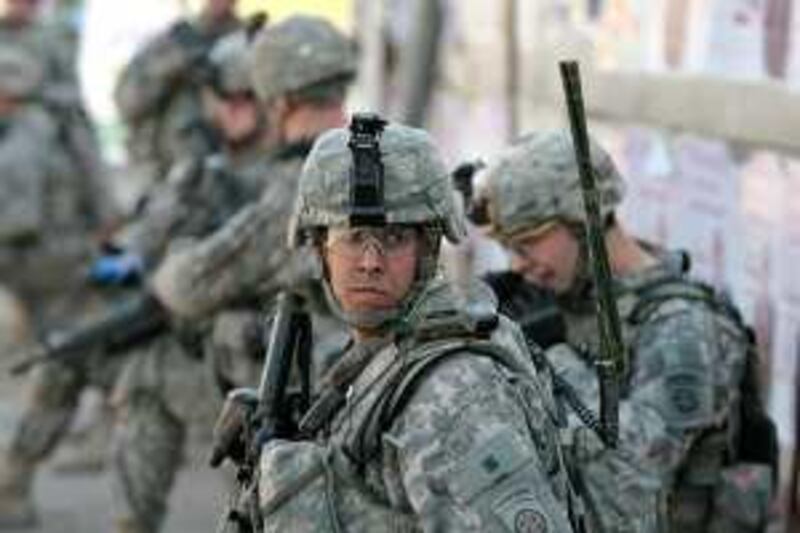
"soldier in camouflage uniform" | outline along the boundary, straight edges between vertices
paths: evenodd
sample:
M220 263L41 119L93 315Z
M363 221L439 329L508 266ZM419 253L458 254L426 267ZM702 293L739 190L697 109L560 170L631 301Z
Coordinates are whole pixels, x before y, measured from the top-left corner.
M518 328L496 312L495 302L485 285L475 284L462 294L454 290L439 274L438 259L442 236L455 243L465 235L463 215L456 207L445 168L430 137L421 130L380 122L363 158L351 152L358 125L325 133L316 143L303 168L290 236L293 246L308 246L322 264L329 303L348 325L353 340L343 355L330 367L319 382L317 399L300 422L301 436L275 435L261 449L259 501L266 531L320 532L331 531L572 531L567 504L570 492L557 442L554 407L547 388L531 362ZM361 195L354 185L357 174L363 186L379 193ZM374 127L376 117L355 116L352 123L371 121ZM357 169L367 157L373 162Z
M57 307L78 304L65 294L64 285L77 285L83 280L80 271L91 250L85 236L91 229L91 217L86 216L86 208L99 199L87 195L80 182L85 177L61 144L58 134L59 126L43 108L37 96L41 84L46 79L45 70L26 48L10 45L0 47L0 178L3 194L0 200L0 277L39 317ZM0 524L30 521L33 513L27 499L30 488L30 474L37 451L22 453L18 446L23 440L28 443L27 449L37 450L46 445L49 436L28 428L21 431L12 442L10 451L0 464ZM35 394L36 398L46 397L50 390L46 387Z
M171 253L155 273L152 285L160 301L174 316L191 320L207 317L224 309L242 308L242 304L270 302L280 288L307 274L308 261L294 257L284 246L284 237L301 165L316 136L327 129L342 125L345 121L344 101L347 88L354 77L356 60L352 43L326 21L313 17L297 16L265 29L257 39L251 56L254 85L270 130L269 149L270 167L260 199L244 208L223 227L209 237ZM237 351L244 337L234 331L252 331L254 315L250 319L234 320L231 315L217 315L214 337L217 352Z
M266 131L250 86L247 52L249 36L243 31L224 38L212 52L211 62L217 73L206 97L210 111L223 134L224 150L198 161L192 160L176 165L170 180L159 187L159 193L140 216L115 242L126 250L119 255L100 258L90 270L95 281L106 283L121 282L135 274L132 264L142 264L140 275L161 256L170 243L180 238L197 237L209 233L263 187L259 182L266 173L266 157L260 146ZM14 508L19 509L17 522L31 522L33 518L30 489L35 467L48 456L62 438L74 414L80 392L88 385L99 386L106 390L111 388L125 359L122 355L104 359L100 353L88 356L80 368L54 363L43 365L37 369L31 384L31 400L13 436L11 450L3 458L5 476L0 476L0 525L8 513L7 522L12 522ZM207 405L210 418L217 407L213 402L197 402L198 397L209 398L207 391L200 390L209 385L197 363L188 359L173 335L165 335L127 355L134 359L152 351L166 350L176 371L169 373L170 380L182 372L180 379L171 388L179 393L187 393L184 383L191 383L195 390L183 395L184 412L196 413L199 409L188 410L184 407L189 400L195 407ZM145 486L159 511L151 514L160 520L172 478L166 476L177 468L179 461L169 448L160 448L151 453L152 463L161 468L161 480L167 479L166 488ZM123 507L126 511L133 505L126 502Z
M116 214L116 206L105 182L106 174L94 130L83 104L80 87L76 74L77 36L69 29L37 20L40 0L9 0L6 4L6 12L0 20L0 47L17 46L25 48L44 69L44 79L33 96L51 116L57 126L57 138L74 166L83 174L82 181L75 185L83 188L86 196L100 199L84 206L85 216L91 217L91 225L96 228L110 222Z
M669 532L762 532L770 490L769 468L737 460L740 390L749 346L745 331L722 297L698 289L699 285L687 277L685 257L633 240L614 215L623 194L623 182L608 154L595 141L591 142L592 166L598 183L600 211L606 222L606 241L630 362L622 383L623 396L620 408L620 446L617 452L606 450L592 432L577 431L575 455L590 502L605 531L638 531L627 519L640 513L652 494L661 499ZM547 351L553 366L582 394L587 404L597 406L597 380L592 366L600 345L592 287L584 244L585 230L579 179L569 131L547 131L526 136L500 156L487 171L486 186L479 196L487 211L490 231L512 252L512 269L534 284L554 292L566 325L566 342Z
M148 183L161 182L174 164L194 154L202 154L209 150L209 128L203 116L201 97L201 86L209 70L208 53L219 38L239 28L242 22L234 14L235 0L206 0L197 19L180 21L155 37L136 53L121 75L115 91L115 100L121 116L128 129L128 148L133 167L144 174Z
M207 361L225 387L252 382L253 373L240 370L259 349L259 308L293 271L283 238L301 162L319 129L343 123L343 98L355 71L352 44L327 23L317 18L297 17L260 31L248 55L235 50L231 57L249 60L262 118L268 126L267 135L259 137L260 154L253 153L259 166L249 165L250 186L236 188L249 203L208 237L176 243L168 252L165 263L189 253L198 264L192 264L188 275L194 276L198 267L211 267L198 273L211 277L192 281L209 285L189 288L210 302L187 316L179 306L173 316L175 322L191 322L193 327L211 323L212 333ZM181 458L187 423L203 415L197 411L214 403L197 401L198 396L213 397L205 365L189 360L173 336L161 338L147 347L146 352L129 359L112 397L119 416L114 438L115 499L121 506L118 527L121 531L157 532L163 520L166 500ZM242 282L256 280L263 284L260 292L245 290L225 299L211 300L221 295L216 288L233 281L238 268L251 269L249 277L236 280ZM162 293L155 281L156 295L171 312L176 292ZM211 262L192 254L212 251ZM271 253L269 261L254 263ZM176 213L170 207L167 220ZM164 267L158 266L156 280ZM222 260L226 270L218 270ZM215 197L225 197L224 190ZM227 111L236 116L235 108Z

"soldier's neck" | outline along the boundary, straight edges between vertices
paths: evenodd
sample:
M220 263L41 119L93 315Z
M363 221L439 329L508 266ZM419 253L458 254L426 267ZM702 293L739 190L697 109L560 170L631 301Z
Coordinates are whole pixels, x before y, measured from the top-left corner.
M282 140L287 144L308 139L313 139L329 129L343 127L347 122L347 116L342 106L338 104L324 107L300 106L295 109L285 117Z
M612 273L615 277L625 276L637 273L649 268L657 264L658 260L640 245L638 241L631 236L616 222L607 232L605 238L609 259L610 266Z

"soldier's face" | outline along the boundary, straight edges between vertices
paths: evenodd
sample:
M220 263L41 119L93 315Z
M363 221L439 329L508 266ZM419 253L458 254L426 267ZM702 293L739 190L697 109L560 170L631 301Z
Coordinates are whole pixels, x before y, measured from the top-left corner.
M205 7L205 11L213 18L224 18L233 12L235 8L236 2L235 0L207 0Z
M321 251L327 266L330 286L344 312L362 314L372 312L390 311L397 308L409 292L415 280L418 261L422 246L422 239L414 228L388 226L379 228L366 227L333 229L328 232Z
M16 100L0 92L0 119L4 118L12 114L18 106Z
M512 257L512 270L520 274L527 280L539 286L553 291L557 294L562 294L570 290L576 280L580 256L580 243L573 233L564 225L560 223L554 223L542 231L536 231L524 234L513 240L509 246Z
M39 5L39 0L5 0L5 9L6 17L12 20L25 23L33 21L36 17Z
M257 133L259 126L259 113L257 105L253 98L243 95L241 96L234 96L224 99L216 99L212 105L213 120L221 132L226 142L235 144L251 138Z

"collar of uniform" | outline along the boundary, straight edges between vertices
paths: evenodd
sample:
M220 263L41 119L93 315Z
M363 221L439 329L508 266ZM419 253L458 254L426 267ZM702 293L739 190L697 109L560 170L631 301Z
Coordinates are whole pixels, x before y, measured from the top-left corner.
M656 258L656 263L641 270L621 276L615 276L612 280L612 290L618 299L624 295L635 293L639 288L665 278L677 278L683 276L689 269L689 257L684 251L671 251L650 243L640 241L640 245L650 254ZM571 292L566 296L557 297L559 307L573 313L593 312L595 308L596 293L593 280L588 279L583 286Z
M664 278L676 278L684 276L689 271L688 256L684 251L671 251L646 242L640 243L647 252L656 258L656 263L649 267L627 275L618 277L615 281L615 290L622 293L633 292L646 285Z
M305 158L310 151L316 139L317 138L305 138L287 143L274 149L271 155L277 159L282 160L298 158Z
M441 277L437 277L429 283L424 292L405 318L403 330L398 341L401 345L406 342L414 344L442 337L489 336L497 324L497 301L491 289L481 281L475 280L457 289Z
M233 14L231 14L221 19L213 19L203 16L199 16L191 22L199 32L205 36L214 38L222 36L238 29L242 24L241 20Z

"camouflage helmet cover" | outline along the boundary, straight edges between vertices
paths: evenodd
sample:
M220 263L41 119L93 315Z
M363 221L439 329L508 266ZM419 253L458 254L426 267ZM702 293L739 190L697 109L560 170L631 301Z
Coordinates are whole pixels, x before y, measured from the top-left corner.
M43 67L37 59L25 50L18 47L3 45L0 49L0 93L16 98L24 98L30 96L37 91L43 81L44 73Z
M583 223L585 219L583 200L571 136L568 130L554 130L533 133L523 137L506 150L486 171L484 186L479 196L486 203L490 232L499 239L506 240L555 220L561 220L573 223ZM624 195L624 183L610 156L594 139L590 139L591 162L599 194L599 202L602 218L614 211Z
M242 29L222 38L215 44L210 53L209 59L216 72L214 79L218 89L225 94L233 94L246 92L252 90L252 82L250 74L250 64L248 60L249 38L248 33Z
M260 99L265 101L285 93L298 90L326 81L354 76L356 71L356 57L354 43L327 21L319 17L305 16L294 16L280 23L266 27L256 37L250 57L253 86Z
M384 172L383 199L387 224L419 224L437 227L448 240L455 243L462 239L466 230L464 215L456 202L448 173L433 141L427 133L418 129L391 123L383 130L379 145ZM290 244L295 247L308 230L332 226L346 226L350 224L350 175L352 167L352 154L348 146L350 133L347 128L329 130L318 139L306 161L300 178L299 189L289 236Z

